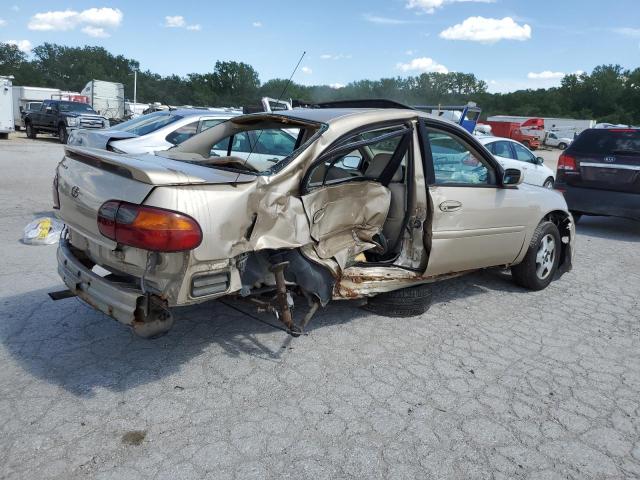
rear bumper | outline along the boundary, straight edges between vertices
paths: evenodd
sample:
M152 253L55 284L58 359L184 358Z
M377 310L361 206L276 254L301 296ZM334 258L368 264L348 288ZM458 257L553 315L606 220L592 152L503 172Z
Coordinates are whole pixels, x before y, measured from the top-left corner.
M565 199L570 210L576 213L581 213L595 215L611 216L636 219L640 219L640 194L593 189L574 187L563 184L556 184L556 189L563 191Z
M81 263L74 255L67 240L62 239L60 243L57 252L58 272L69 290L91 306L120 322L127 325L132 325L135 318L135 312L143 296L142 291L124 285L109 281L93 272Z

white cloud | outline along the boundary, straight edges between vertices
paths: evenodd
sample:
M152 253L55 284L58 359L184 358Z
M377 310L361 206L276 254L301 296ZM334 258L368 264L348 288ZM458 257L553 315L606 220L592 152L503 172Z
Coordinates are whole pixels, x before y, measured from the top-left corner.
M123 13L119 9L105 8L90 8L79 13L78 18L78 23L110 28L118 27L122 23Z
M165 23L162 25L167 28L184 28L190 31L200 31L202 28L200 24L187 24L186 19L180 15L174 16L165 16Z
M527 78L532 79L541 79L545 80L550 79L558 79L564 77L566 73L560 72L555 72L546 70L538 73L532 72L527 73Z
M334 60L349 59L353 58L351 54L345 54L339 53L341 54L324 54L320 55L320 58L324 60Z
M371 23L383 25L401 25L411 23L410 21L386 17L384 17L368 14L364 14L363 17L365 20Z
M21 51L25 53L30 53L32 49L32 45L30 41L28 40L7 40L5 43L12 45L15 45Z
M306 66L304 66L301 68L301 72L307 75L311 75L313 72L314 71L310 68Z
M333 89L338 89L345 88L346 85L341 83L333 83L329 84L329 87Z
M106 37L110 34L104 29L118 27L122 23L123 15L122 11L118 9L108 8L90 8L80 12L73 10L41 12L32 16L28 24L29 30L44 31L67 31L80 27L83 32L94 37Z
M80 30L84 33L92 37L97 38L103 38L110 37L110 34L105 31L104 28L100 27L86 26Z
M7 21L2 18L0 18L0 27L4 27L3 26L7 25Z
M436 62L431 58L427 57L421 57L412 59L409 63L397 63L396 68L404 72L429 72L448 73L449 70L443 65Z
M165 16L165 21L164 26L170 28L181 28L186 26L186 22L184 17L182 16Z
M461 23L448 28L442 31L439 36L448 40L463 40L487 43L494 43L500 40L514 40L523 41L531 38L531 28L528 24L520 25L515 22L511 17L505 17L501 19L487 18L478 16L468 18Z
M252 24L253 27L258 28L262 27L263 26L262 22L258 21L254 21Z
M620 27L622 28L616 28L612 29L613 32L618 34L632 38L640 38L640 28Z
M436 9L441 8L446 4L457 3L495 3L496 0L408 0L405 8L412 9L417 9L425 13L432 14L434 13Z

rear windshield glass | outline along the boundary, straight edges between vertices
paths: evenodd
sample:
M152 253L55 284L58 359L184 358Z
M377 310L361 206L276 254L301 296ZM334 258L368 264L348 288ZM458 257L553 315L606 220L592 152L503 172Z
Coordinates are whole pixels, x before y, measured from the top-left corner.
M84 103L76 102L63 102L58 102L59 110L62 112L77 112L96 113L91 107L90 105Z
M640 130L634 129L593 129L586 130L573 142L571 150L575 153L592 154L617 154L621 155L628 154L640 154Z
M165 126L175 122L183 118L182 116L168 112L156 112L150 114L141 116L113 126L109 129L113 130L126 132L141 136L151 133Z

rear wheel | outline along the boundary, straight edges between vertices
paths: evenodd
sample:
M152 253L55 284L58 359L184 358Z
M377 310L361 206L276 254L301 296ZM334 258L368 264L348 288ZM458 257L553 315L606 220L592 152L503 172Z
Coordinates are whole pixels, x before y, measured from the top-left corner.
M26 124L26 133L27 137L31 139L35 139L37 135L37 133L35 129L33 127L31 123L32 122L30 122Z
M410 317L420 315L426 312L429 308L431 304L431 289L429 285L419 285L419 286L407 288L379 294L374 297L369 298L367 303L362 308L382 316L400 318Z
M543 185L543 187L550 189L552 189L554 186L554 180L552 177L548 177L550 178L546 179Z
M67 143L68 137L67 131L65 126L64 125L60 125L58 129L58 135L60 143L65 144Z
M525 288L536 291L544 289L550 284L554 277L558 267L561 249L561 241L558 229L552 222L544 221L536 228L527 252L523 260L520 264L516 265L511 268L513 280L519 285Z
M562 150L565 150L567 148L567 144L563 142L562 142L558 144L558 148Z
M9 136L9 134L7 133L0 133L0 139L7 140Z

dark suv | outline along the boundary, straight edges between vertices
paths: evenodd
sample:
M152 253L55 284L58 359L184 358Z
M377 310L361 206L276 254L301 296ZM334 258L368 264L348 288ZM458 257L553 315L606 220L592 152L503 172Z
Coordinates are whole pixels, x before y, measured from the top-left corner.
M61 143L67 143L70 131L79 128L104 128L109 126L108 120L97 113L88 104L76 102L57 100L44 100L39 110L31 111L26 114L24 119L26 132L28 137L34 139L39 132L45 132L57 135Z
M598 215L622 217L640 220L640 128L610 128L608 129L585 129L560 156L557 169L555 188L563 192L567 203L576 220L582 215Z

